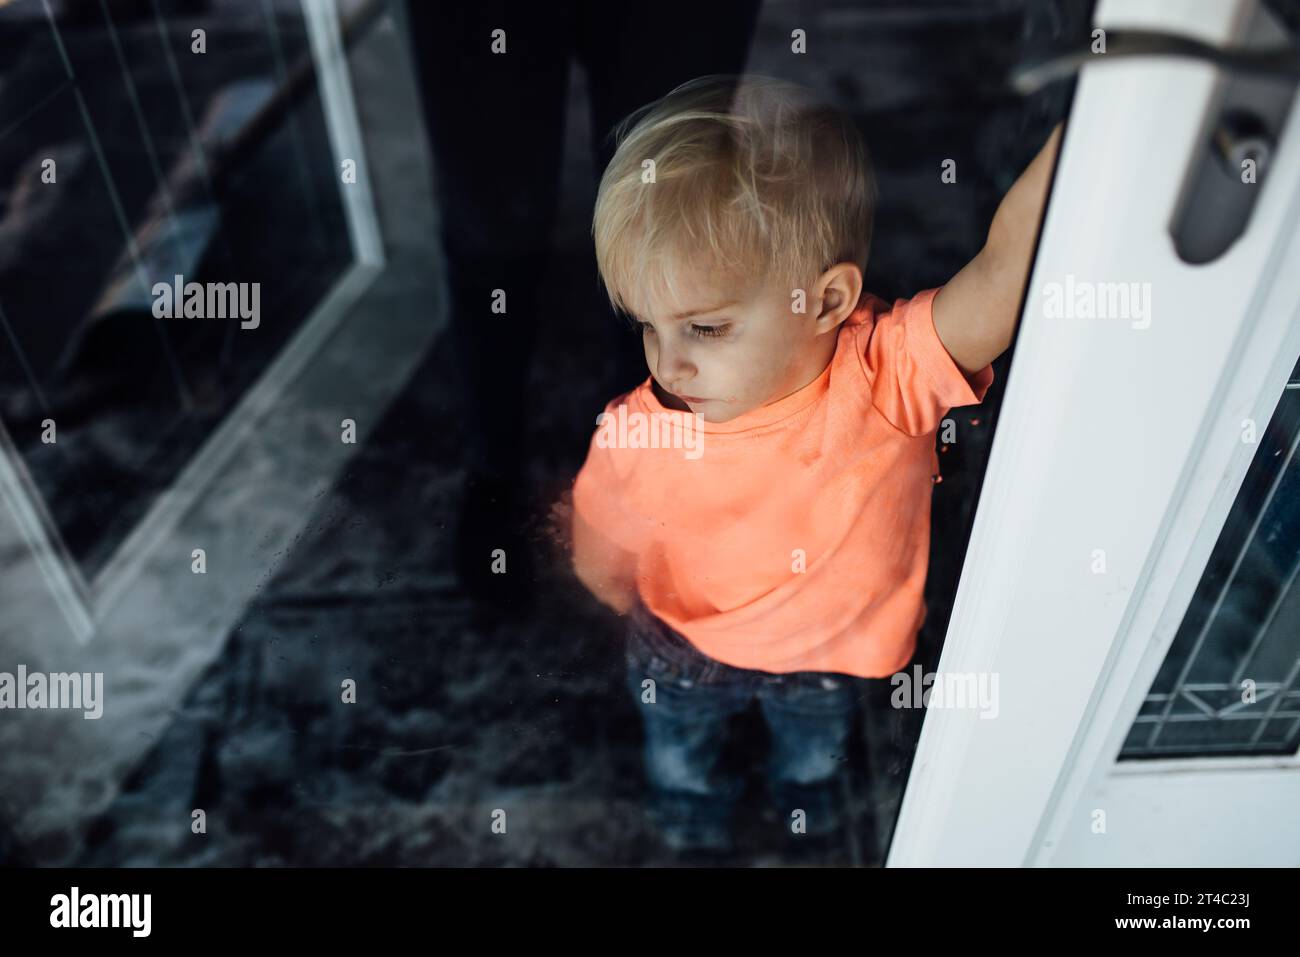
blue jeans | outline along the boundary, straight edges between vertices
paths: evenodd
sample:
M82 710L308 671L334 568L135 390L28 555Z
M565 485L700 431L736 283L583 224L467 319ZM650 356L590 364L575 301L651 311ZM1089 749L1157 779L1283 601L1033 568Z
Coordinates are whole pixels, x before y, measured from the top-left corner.
M645 729L644 762L650 793L649 810L666 843L677 850L692 847L724 848L730 846L732 813L745 784L741 778L723 776L719 764L729 718L758 698L773 744L765 768L768 795L788 832L800 833L793 825L797 820L807 836L839 833L844 821L842 773L847 763L847 744L862 680L847 674L809 671L780 674L734 667L710 658L638 603L628 615L627 683L639 706Z

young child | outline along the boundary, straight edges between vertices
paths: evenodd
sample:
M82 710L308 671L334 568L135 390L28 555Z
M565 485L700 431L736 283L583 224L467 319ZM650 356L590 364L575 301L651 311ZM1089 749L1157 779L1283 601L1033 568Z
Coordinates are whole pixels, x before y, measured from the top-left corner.
M599 269L613 306L639 325L650 375L640 386L608 403L573 487L572 554L576 575L598 600L628 618L627 681L644 717L646 770L656 824L673 848L725 848L741 781L723 778L718 762L728 718L757 698L772 735L767 784L783 827L807 835L836 835L842 818L840 775L860 679L884 678L908 665L923 620L932 476L940 471L934 436L947 409L981 402L994 377L989 363L1009 346L1033 250L1059 128L1000 204L983 250L946 285L889 305L863 290L877 192L867 153L853 122L791 83L750 75L693 80L629 117L618 129L619 147L600 183L593 226Z

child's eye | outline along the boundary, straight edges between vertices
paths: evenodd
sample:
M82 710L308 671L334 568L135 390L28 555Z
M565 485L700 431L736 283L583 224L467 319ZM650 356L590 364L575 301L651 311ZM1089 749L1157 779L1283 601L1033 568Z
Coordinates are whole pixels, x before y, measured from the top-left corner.
M707 338L724 336L730 328L730 323L713 326L690 323L690 334L699 338ZM640 320L634 320L637 333L654 333L653 324Z

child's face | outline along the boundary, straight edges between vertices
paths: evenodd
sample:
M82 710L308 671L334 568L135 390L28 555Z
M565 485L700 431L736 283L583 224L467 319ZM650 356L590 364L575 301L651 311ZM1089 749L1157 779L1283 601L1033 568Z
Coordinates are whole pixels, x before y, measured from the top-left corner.
M790 394L820 373L833 350L834 336L823 335L835 328L813 318L817 313L814 288L807 290L806 312L794 313L793 289L770 285L758 286L707 278L697 271L682 281L682 304L646 315L638 312L648 369L661 388L683 400L690 410L710 422L723 422Z

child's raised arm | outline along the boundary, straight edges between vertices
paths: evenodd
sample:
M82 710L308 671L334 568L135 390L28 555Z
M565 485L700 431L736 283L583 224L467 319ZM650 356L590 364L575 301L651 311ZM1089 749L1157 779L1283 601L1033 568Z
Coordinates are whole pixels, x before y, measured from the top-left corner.
M1063 128L1059 122L1031 163L1010 188L998 206L983 249L938 292L933 302L933 321L940 340L959 367L970 376L1002 354L1010 344L1018 316L1021 295L1029 272L1050 175Z

